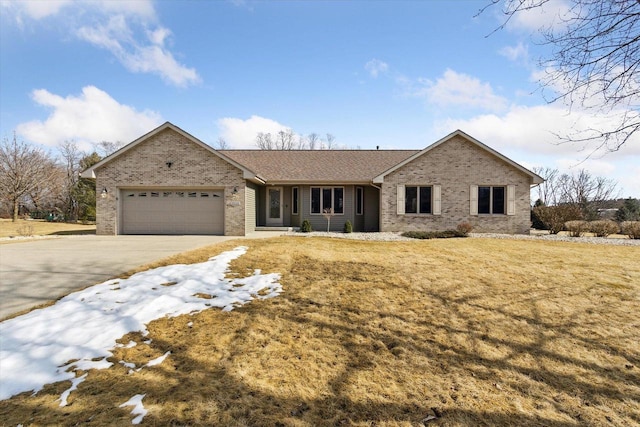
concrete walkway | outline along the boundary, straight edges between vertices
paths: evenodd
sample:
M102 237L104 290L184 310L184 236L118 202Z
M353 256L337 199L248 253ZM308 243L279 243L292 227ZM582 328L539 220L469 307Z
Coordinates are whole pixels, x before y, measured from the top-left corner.
M140 266L175 254L224 241L239 238L220 236L104 236L87 235L83 236L67 236L50 239L37 239L13 243L0 243L0 319L59 298L72 292L109 279ZM255 232L246 238L260 238L276 236L283 233L271 232Z

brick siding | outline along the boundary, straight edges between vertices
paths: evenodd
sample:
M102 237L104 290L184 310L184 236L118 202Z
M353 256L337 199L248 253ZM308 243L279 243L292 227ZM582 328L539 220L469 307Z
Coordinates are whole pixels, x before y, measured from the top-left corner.
M242 171L178 133L170 129L165 129L137 145L96 170L97 206L97 235L113 235L119 232L118 220L119 190L125 188L140 188L225 189L224 235L245 235L245 182ZM99 196L103 188L107 188L108 196L104 198ZM171 167L166 166L168 161L172 162ZM233 194L234 187L238 190L237 194Z
M456 136L426 153L385 177L381 192L381 231L403 231L414 230L437 231L455 228L458 224L465 221L471 223L477 232L496 232L516 234L529 232L530 226L530 177L524 173L461 136ZM470 185L489 186L515 185L515 215L470 215ZM441 185L441 215L397 214L397 188L398 184L413 185Z

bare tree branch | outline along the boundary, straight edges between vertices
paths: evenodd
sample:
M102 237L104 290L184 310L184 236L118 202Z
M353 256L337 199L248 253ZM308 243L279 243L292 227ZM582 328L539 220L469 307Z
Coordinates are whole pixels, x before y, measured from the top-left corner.
M607 117L606 123L598 128L578 130L566 135L558 135L561 142L595 143L594 152L600 150L617 151L631 139L640 129L640 0L568 0L569 9L558 18L555 25L548 25L540 29L543 44L553 48L550 56L541 60L541 65L546 71L546 76L539 82L544 91L548 102L562 101L571 109L576 107ZM502 29L517 15L541 8L550 0L489 0L488 4L479 10L478 15L500 3L506 20L491 33Z

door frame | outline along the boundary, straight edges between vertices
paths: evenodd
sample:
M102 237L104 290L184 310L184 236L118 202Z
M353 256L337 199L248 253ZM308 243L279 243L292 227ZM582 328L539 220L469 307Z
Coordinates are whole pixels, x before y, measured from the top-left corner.
M283 226L284 222L283 200L283 187L279 186L268 186L266 192L266 201L265 205L266 209L266 226ZM270 190L279 190L280 197L279 200L279 218L276 219L270 218Z

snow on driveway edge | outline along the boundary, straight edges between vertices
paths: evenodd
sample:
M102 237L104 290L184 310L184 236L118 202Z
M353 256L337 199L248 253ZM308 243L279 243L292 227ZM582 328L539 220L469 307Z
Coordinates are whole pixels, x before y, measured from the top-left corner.
M75 379L75 370L102 369L112 366L107 360L116 344L116 340L128 333L138 331L146 336L148 323L159 318L199 312L208 308L217 307L229 311L256 298L263 299L275 297L282 292L279 273L263 274L257 269L252 276L244 278L225 278L230 262L246 253L248 248L241 246L198 264L166 266L138 273L126 279L113 279L64 297L55 304L0 323L0 401L26 391L39 392L46 384Z

